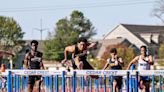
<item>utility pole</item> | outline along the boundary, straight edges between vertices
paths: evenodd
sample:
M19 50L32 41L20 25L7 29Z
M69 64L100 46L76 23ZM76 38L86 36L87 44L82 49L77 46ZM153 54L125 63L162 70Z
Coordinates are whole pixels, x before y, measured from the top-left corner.
M43 31L49 30L47 28L43 29L42 26L42 18L40 21L40 29L38 28L34 28L34 30L40 31L41 35L41 42L42 40L42 35Z

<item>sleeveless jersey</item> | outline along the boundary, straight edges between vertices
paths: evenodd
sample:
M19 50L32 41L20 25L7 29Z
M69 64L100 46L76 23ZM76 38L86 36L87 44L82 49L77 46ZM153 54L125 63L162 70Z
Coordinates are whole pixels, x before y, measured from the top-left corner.
M148 62L148 57L145 58L145 60L141 59L141 56L139 56L138 65L138 70L150 70L150 64Z
M120 64L116 65L118 66L111 66L111 70L121 70L122 68ZM113 62L111 58L109 58L108 61L109 65L117 63L119 63L118 59L114 61Z
M34 53L36 54L33 56L30 51L29 54L30 56L29 61L29 68L32 69L40 69L40 66L42 54L42 53L38 51ZM32 59L36 59L34 60L32 62Z
M82 51L79 50L76 44L75 47L75 52L73 54L73 58L76 58L74 57L79 56L80 60L86 60L87 56L87 53L84 52L84 50Z

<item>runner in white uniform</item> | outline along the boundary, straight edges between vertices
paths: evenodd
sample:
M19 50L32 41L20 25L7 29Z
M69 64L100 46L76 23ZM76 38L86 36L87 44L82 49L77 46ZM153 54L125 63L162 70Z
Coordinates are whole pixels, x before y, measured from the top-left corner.
M138 65L138 70L150 70L150 64L148 63L149 59L148 57L145 57L145 60L143 60L141 55L139 56Z
M140 48L140 52L141 54L140 55L135 57L129 64L127 68L129 70L131 65L137 63L138 63L138 68L139 72L141 70L150 70L150 65L153 65L154 64L153 59L154 58L150 55L147 55L146 53L147 47L145 46L141 46ZM149 88L149 80L150 82L149 76L140 76L140 80L139 85L140 89L145 89L145 92L149 92L150 91Z

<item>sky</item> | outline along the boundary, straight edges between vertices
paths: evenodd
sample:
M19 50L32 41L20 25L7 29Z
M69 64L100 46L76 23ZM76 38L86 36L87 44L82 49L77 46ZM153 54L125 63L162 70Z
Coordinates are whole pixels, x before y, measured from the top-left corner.
M97 35L94 36L95 39L99 39L104 38L102 37L113 29L113 28L122 23L130 24L134 24L155 25L159 25L161 24L160 20L155 17L152 16L152 11L156 2L155 1L157 0L0 0L0 16L2 16L13 17L18 23L21 27L23 32L25 32L25 34L23 39L27 40L31 40L33 39L40 40L41 36L40 32L35 28L39 29L41 28L40 24L42 19L42 28L47 30L43 31L42 39L46 39L48 35L48 32L50 32L54 31L55 25L55 24L58 20L62 18L69 17L71 13L73 10L77 10L81 11L84 15L86 17L91 21L93 25L96 29Z

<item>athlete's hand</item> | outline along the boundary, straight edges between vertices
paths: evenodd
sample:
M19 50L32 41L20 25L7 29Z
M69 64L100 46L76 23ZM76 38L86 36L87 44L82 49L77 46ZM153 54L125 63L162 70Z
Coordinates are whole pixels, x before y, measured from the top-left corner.
M119 61L120 63L124 63L122 58L119 58Z
M62 65L64 65L67 60L68 59L65 59L61 61Z

